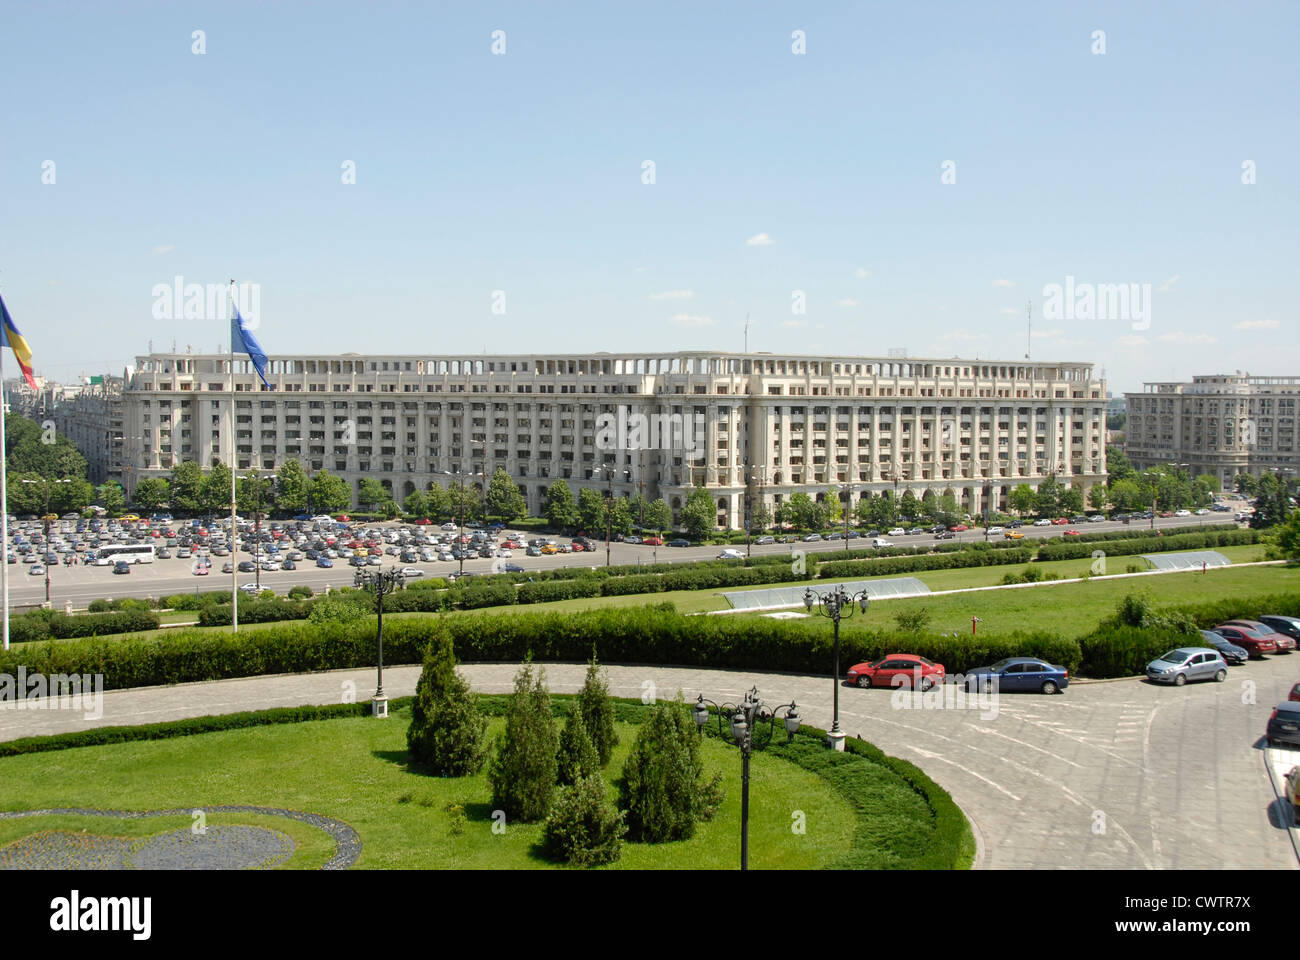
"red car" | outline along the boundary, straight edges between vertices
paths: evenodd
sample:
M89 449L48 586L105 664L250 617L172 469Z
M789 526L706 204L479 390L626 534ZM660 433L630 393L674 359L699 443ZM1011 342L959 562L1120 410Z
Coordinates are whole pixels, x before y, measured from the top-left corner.
M1062 536L1081 536L1080 531L1072 528L1062 532Z
M335 516L335 521L338 522L347 523L351 522L351 517L345 514Z
M964 524L956 524L949 528L952 532L956 533L965 532L970 528Z
M644 539L643 544L657 547L665 544L661 537L653 536Z
M433 522L428 518L421 518L414 521L414 525L429 525Z
M860 687L912 687L915 683L923 692L944 681L945 670L942 664L938 664L917 655L905 654L892 654L872 663L860 663L850 668L847 673L848 681Z
M1051 521L1053 525L1067 525L1069 522L1068 518L1056 518Z
M1278 652L1290 652L1296 649L1296 643L1295 639L1277 631L1266 624L1259 621L1244 619L1229 620L1226 625L1254 631L1258 634L1265 635L1275 643Z
M1279 650L1272 634L1262 635L1247 627L1226 624L1212 628L1216 632L1232 643L1245 649L1254 657L1261 657L1266 654L1275 654Z
M1292 688L1288 697L1288 701L1300 701L1300 683L1296 683Z

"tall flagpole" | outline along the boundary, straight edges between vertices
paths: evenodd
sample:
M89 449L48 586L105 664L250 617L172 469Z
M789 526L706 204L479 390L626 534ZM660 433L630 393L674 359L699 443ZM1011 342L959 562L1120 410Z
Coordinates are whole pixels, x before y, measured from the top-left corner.
M239 561L238 554L237 504L236 497L235 464L236 441L235 437L236 421L235 409L236 401L234 370L235 353L233 339L233 312L236 308L235 291L235 280L231 278L232 334L230 348L230 392L229 437L230 446L229 465L231 480L231 521L232 591L232 632L238 632L238 591L237 574Z
M0 346L0 537L5 555L0 558L0 580L3 584L3 648L6 652L10 647L10 630L9 577L7 571L9 547L8 538L9 534L8 527L6 452L7 444L5 437L5 414L7 407L4 395L3 366L3 348ZM8 342L8 335L6 330L4 341Z

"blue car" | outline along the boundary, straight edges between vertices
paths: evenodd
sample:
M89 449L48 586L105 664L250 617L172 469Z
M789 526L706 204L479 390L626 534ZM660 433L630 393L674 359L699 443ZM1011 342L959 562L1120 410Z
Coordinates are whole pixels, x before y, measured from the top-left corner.
M1244 664L1249 658L1249 651L1233 643L1222 635L1212 630L1203 629L1199 631L1206 646L1215 649L1222 657L1226 663L1235 665Z
M322 556L316 560L316 566L320 568L333 568L333 563L330 558Z
M1003 692L1040 692L1046 694L1054 694L1065 689L1069 684L1068 670L1062 666L1049 664L1036 658L1006 658L990 666L973 669L964 676L967 691L992 690Z

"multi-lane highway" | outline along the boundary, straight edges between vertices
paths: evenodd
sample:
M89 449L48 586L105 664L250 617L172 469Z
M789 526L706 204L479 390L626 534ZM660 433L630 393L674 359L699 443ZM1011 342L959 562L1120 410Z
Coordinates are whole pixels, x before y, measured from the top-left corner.
M219 573L223 559L215 558L213 572L206 576L194 576L191 560L170 559L132 566L130 574L114 574L109 566L51 566L51 605L56 609L81 609L96 598L152 597L185 592L229 589L232 575ZM262 571L261 585L282 594L297 583L307 585L315 592L352 584L355 570L344 560L336 560L333 569L318 568L310 561L302 561L296 571ZM721 548L717 546L675 548L614 543L610 545L609 558L614 565L697 561L716 557ZM600 543L595 552L527 557L522 549L513 551L510 561L532 571L577 566L603 566L606 562L605 544ZM791 555L792 551L803 550L829 559L837 552L868 549L868 542L861 539L752 546L753 556ZM44 601L44 577L28 575L27 565L9 564L8 569L11 606L28 606ZM1036 527L1029 524L1019 529L1027 540L1061 535L1063 530L1076 529L1088 533L1128 529L1136 533L1151 528L1151 521L1135 521L1127 525L1110 521L1069 526ZM1214 513L1205 516L1155 519L1155 529L1190 532L1199 527L1232 521L1232 514ZM417 566L428 576L445 575L461 569L458 562L403 564L385 555L384 565ZM933 534L887 537L897 546L928 545L935 543ZM464 570L480 574L489 573L504 560L477 559L465 561ZM975 528L956 535L959 540L970 542L984 540L984 528ZM254 573L240 573L237 578L240 585L256 580ZM241 553L237 559L251 559L250 555ZM1000 533L989 539L1001 539Z

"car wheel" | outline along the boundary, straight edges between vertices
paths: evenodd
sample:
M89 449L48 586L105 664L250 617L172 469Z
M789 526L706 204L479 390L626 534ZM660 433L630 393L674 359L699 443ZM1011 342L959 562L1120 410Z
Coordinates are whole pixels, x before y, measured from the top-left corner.
M922 692L928 692L934 685L934 680L928 677L923 677L920 684L920 688Z
M1180 687L1186 684L1187 679L1185 674L1180 673L1176 676L1174 681L1175 685Z
M1227 672L1225 669L1221 669L1216 672L1214 679L1218 682L1224 682L1227 677Z
M857 685L861 688L870 688L872 684L870 675L864 675L857 678Z
M1058 692L1058 685L1053 681L1048 680L1043 683L1041 689L1041 693L1050 695Z

